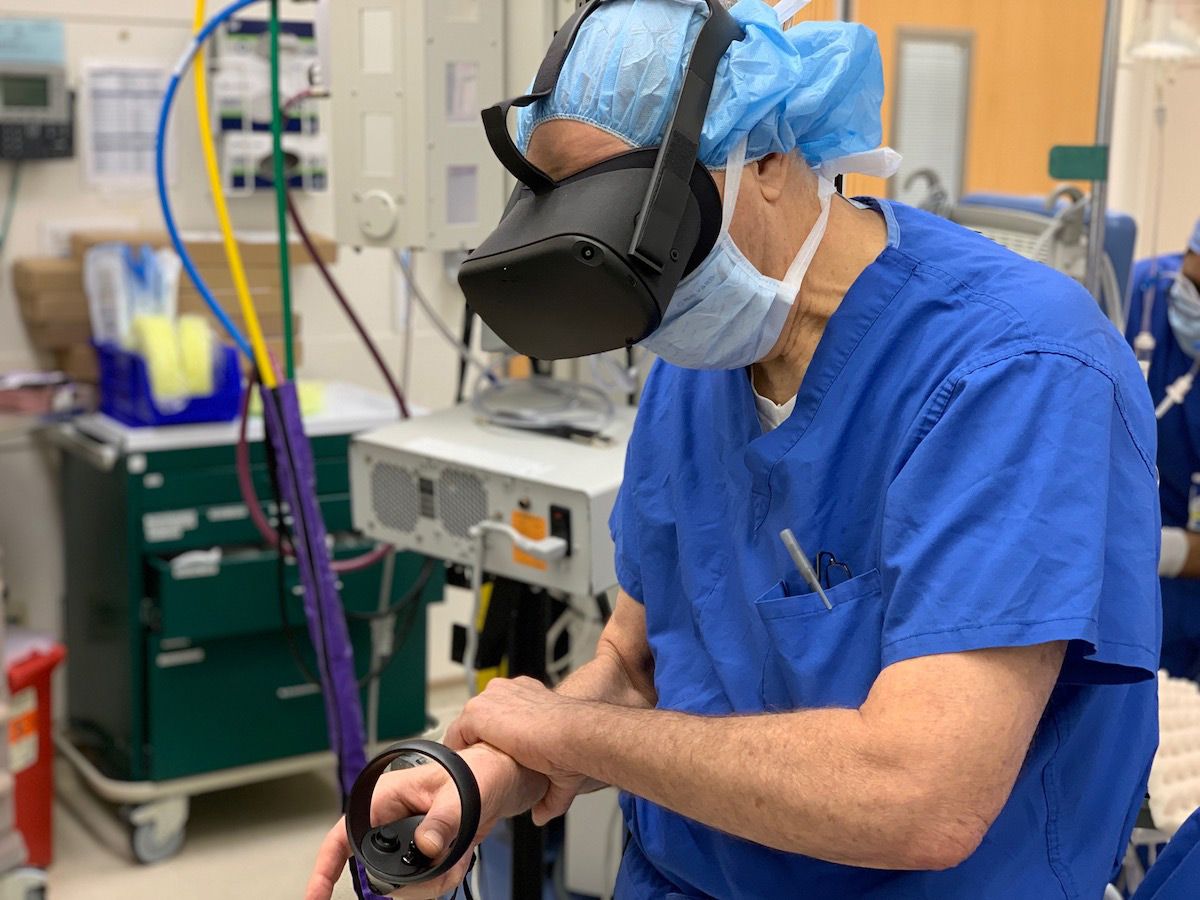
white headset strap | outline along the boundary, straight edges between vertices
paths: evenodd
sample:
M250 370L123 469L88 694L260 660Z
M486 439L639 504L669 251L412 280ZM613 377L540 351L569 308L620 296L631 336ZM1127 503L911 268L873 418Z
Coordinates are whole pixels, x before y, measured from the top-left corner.
M797 14L811 3L813 0L779 0L774 7L781 28Z
M789 294L793 297L798 292L805 276L826 234L832 206L832 197L836 190L833 182L821 176L818 182L818 198L821 208L813 227L787 272L782 282Z
M748 135L740 140L731 151L725 170L725 185L723 203L723 213L721 235L728 233L736 208L742 178L745 166L748 142Z
M902 156L892 148L886 146L867 151L861 152L829 160L814 168L820 176L831 179L838 175L853 173L884 178L890 178L899 171L902 161Z

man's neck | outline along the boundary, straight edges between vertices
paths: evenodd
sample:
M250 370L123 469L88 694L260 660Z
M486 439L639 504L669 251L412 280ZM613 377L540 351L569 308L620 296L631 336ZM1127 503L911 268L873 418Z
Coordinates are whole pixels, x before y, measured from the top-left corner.
M752 366L751 375L755 390L762 396L780 404L794 397L798 391L828 322L855 281L887 246L887 226L882 216L872 209L860 209L839 197L835 197L831 208L829 226L790 312L780 339L770 357Z

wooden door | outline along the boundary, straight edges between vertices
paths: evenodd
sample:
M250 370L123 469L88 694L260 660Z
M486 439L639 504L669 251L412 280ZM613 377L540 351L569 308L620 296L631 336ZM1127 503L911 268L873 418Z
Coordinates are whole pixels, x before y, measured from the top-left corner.
M892 141L897 75L897 45L902 32L971 36L969 108L963 164L963 186L966 191L994 191L1012 193L1047 193L1054 185L1047 172L1050 147L1059 144L1091 144L1094 138L1104 20L1104 0L914 0L854 0L851 17L873 29L879 38L887 90L883 108L884 140ZM847 180L849 193L887 195L883 181L856 176ZM832 0L818 0L800 14L800 19L833 18L836 5Z
M1094 139L1104 25L1104 0L903 0L856 0L852 16L876 32L880 41L887 95L883 104L883 135L888 141L893 139L899 37L904 33L967 35L971 41L971 73L969 91L963 186L965 191L996 191L1006 193L1045 193L1055 186L1048 173L1050 149L1057 144L1092 144ZM856 193L886 194L888 188L878 179L854 178L849 186Z

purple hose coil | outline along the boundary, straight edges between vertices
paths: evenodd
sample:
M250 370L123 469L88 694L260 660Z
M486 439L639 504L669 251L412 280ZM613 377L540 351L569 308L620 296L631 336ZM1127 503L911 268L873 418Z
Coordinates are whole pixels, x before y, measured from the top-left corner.
M366 766L365 731L351 641L327 546L327 533L317 500L315 471L310 444L304 431L295 384L288 382L273 390L262 389L265 427L276 458L281 494L298 523L293 530L296 557L303 588L303 603L309 635L316 652L331 746L339 758L339 779L342 795L348 797L359 773ZM365 873L354 859L365 900L381 900L370 889Z

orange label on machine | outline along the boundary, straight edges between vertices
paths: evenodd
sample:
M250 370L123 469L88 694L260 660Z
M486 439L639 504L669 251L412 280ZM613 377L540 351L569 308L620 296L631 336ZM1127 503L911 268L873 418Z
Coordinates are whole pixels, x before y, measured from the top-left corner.
M548 519L520 510L514 510L512 514L512 526L521 534L533 540L541 540L546 538L548 534ZM514 562L534 568L540 571L546 571L549 563L538 559L514 547L513 554Z

